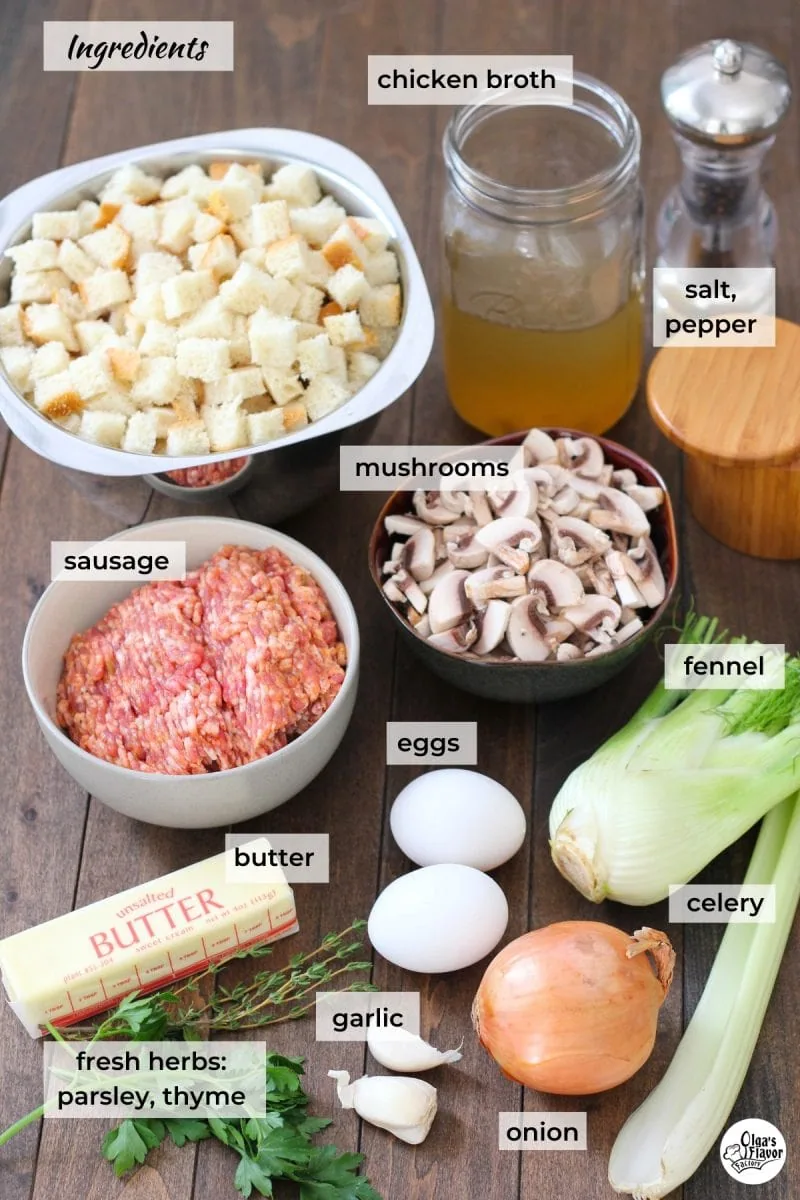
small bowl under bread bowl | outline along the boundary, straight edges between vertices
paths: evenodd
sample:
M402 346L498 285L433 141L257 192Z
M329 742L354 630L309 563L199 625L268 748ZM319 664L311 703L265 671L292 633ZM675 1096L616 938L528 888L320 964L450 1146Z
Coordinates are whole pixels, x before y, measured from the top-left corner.
M588 692L604 684L622 671L643 649L663 623L671 607L678 576L678 544L671 501L665 483L653 467L637 454L609 439L591 435L602 447L606 462L618 469L632 469L641 485L661 488L664 493L663 505L650 513L651 535L664 576L665 594L658 607L648 611L642 629L627 641L607 653L565 662L555 661L533 662L499 660L473 654L449 652L433 645L417 633L401 611L384 593L383 566L390 552L391 538L385 528L385 517L412 511L413 491L403 490L395 491L385 503L374 526L369 547L369 568L374 582L404 641L412 652L436 675L462 690L492 700L521 703L558 701ZM483 442L483 446L513 446L522 444L527 432L520 432ZM591 436L579 431L563 428L549 428L544 431L554 438L579 438Z
M302 544L279 532L244 521L206 516L175 518L134 527L105 540L110 543L145 541L185 541L187 571L201 565L225 544L262 549L275 546L312 575L325 593L347 651L348 660L342 687L325 713L302 735L268 756L228 770L198 775L150 774L112 764L92 755L71 741L55 721L56 691L62 670L63 656L73 635L89 628L137 586L129 581L55 581L46 589L30 617L23 642L23 675L27 692L42 732L55 756L80 787L110 807L137 820L168 827L203 828L230 825L269 812L299 793L321 772L340 744L351 718L358 687L359 665L359 633L355 612L345 589L327 563Z

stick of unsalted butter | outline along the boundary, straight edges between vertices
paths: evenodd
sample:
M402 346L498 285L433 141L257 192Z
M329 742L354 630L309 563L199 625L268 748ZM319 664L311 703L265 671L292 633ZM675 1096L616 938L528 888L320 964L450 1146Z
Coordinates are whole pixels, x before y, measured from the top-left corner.
M88 1018L119 1003L130 992L158 989L242 948L262 944L298 931L294 895L281 870L272 870L269 883L225 882L228 851L0 940L0 973L11 1007L32 1037L41 1036L45 1022L63 1027Z

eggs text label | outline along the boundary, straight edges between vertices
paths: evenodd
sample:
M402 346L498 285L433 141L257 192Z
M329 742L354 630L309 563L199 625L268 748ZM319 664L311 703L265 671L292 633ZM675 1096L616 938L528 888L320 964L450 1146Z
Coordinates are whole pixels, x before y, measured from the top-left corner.
M477 722L387 722L386 765L429 764L469 766L477 764Z
M315 997L316 1041L365 1041L368 1036L378 1033L389 1041L399 1031L420 1035L420 998L418 992L379 992L371 993L321 992Z

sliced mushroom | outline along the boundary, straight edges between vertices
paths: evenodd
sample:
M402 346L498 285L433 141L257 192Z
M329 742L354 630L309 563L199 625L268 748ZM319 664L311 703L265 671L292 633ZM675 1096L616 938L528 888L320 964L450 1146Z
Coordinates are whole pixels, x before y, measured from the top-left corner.
M597 507L592 510L589 517L590 522L600 528L627 534L632 537L640 537L649 533L650 529L649 521L640 506L625 492L612 488L604 488L597 499Z
M615 550L606 555L605 561L614 582L616 593L623 608L634 609L644 605L645 601L640 591L634 582L628 568L631 561L625 553Z
M477 538L478 527L474 527L462 536L453 539L447 538L447 552L449 560L456 569L474 569L486 565L489 555L489 551Z
M417 581L428 579L433 574L435 566L435 542L433 530L429 527L424 526L409 538L402 550L401 561L403 565Z
M415 511L419 517L429 525L444 525L449 524L457 520L460 514L446 507L441 501L440 493L419 489L414 492L413 502Z
M468 500L465 512L475 521L478 526L483 526L491 522L494 518L489 504L485 492L476 490L468 493Z
M499 599L491 599L485 609L475 614L474 618L478 633L477 639L472 647L472 652L481 655L487 654L494 650L500 643L505 635L511 612L511 604Z
M610 547L610 537L594 525L572 516L562 516L551 522L551 557L556 557L568 566L579 566L592 558L602 556Z
M526 517L535 515L538 504L538 490L535 485L531 488L528 484L522 481L512 479L507 489L496 490L488 493L488 499L492 509L497 517Z
M443 632L429 636L427 640L429 644L435 646L439 649L452 653L463 653L472 647L479 636L475 620L467 620L461 624L453 627Z
M531 554L541 545L543 538L541 526L530 518L509 518L500 518L481 528L476 536L481 543L498 559L523 575L530 568Z
M461 517L466 511L468 500L467 492L460 487L457 482L443 479L440 484L439 496L441 504L446 508Z
M573 472L580 476L591 479L598 479L605 465L603 450L600 444L593 439L588 437L575 439L561 439L561 444L566 455L565 465Z
M598 480L585 478L579 475L571 474L569 486L583 498L592 500L596 500L599 496L603 489L603 486Z
M533 565L528 575L527 580L531 595L539 598L547 612L579 604L584 596L584 587L576 572L558 560L550 559L543 559Z
M578 646L568 641L564 641L556 648L556 660L561 662L568 661L573 661L582 658L583 654Z
M407 615L409 622L420 636L426 638L430 636L430 624L427 612L423 614L418 614L413 608L409 608Z
M638 479L635 472L629 468L623 468L613 471L611 482L614 487L624 490L631 486L638 484Z
M641 630L644 626L642 621L639 617L635 617L619 628L614 636L614 639L619 645L628 640Z
M473 572L465 584L465 590L468 598L477 607L486 606L492 599L510 599L524 595L527 590L526 580L522 575L516 574L506 567L493 567Z
M455 569L449 559L445 558L436 568L432 575L427 579L420 582L420 589L424 594L429 595L433 592L434 588L447 576L453 573Z
M659 487L634 484L627 486L623 489L639 506L645 512L651 511L657 508L664 502L664 491Z
M545 661L560 642L566 640L574 628L568 621L561 618L545 618L538 612L535 598L523 595L512 603L508 626L506 633L506 639L513 654L522 661Z
M558 462L558 449L556 443L550 436L540 429L531 429L521 445L525 455L525 466L536 466L543 463Z
M572 513L578 506L580 502L579 494L569 485L560 489L549 501L548 507L554 512L560 515L566 515Z
M408 535L412 535L420 529L425 528L425 523L419 518L404 514L389 514L384 521L384 526L387 533L401 536Z
M470 617L472 605L465 591L465 583L469 576L466 570L454 570L443 578L436 586L429 597L428 612L432 634L439 634L454 628Z
M390 557L386 559L382 567L382 574L387 575L392 575L402 567L402 557L405 543L397 542L392 547Z
M391 577L391 582L402 595L419 613L424 613L428 604L428 599L408 570L402 568Z
M394 603L404 603L405 599L404 595L396 585L391 577L382 586L382 591L387 598Z
M594 560L586 564L586 574L588 585L596 594L607 597L614 597L616 593L615 582L605 562L601 560Z
M637 586L647 605L652 608L657 607L663 600L666 593L666 586L662 570L652 541L647 537L643 537L629 550L627 558L631 561L626 564L626 568Z
M614 468L612 464L606 464L602 469L598 478L599 482L605 487L611 487L614 472Z
M621 610L620 606L613 598L592 594L586 594L581 604L565 609L563 615L575 628L587 634L595 641L608 641L618 626Z

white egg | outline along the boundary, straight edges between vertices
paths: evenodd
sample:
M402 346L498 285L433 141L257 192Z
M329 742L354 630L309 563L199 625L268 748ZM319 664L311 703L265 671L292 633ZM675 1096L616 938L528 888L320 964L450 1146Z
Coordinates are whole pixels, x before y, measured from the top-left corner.
M413 862L421 866L445 863L456 863L486 871L491 870L510 859L521 848L526 832L526 820L522 808L511 792L495 780L478 772L459 769L442 769L422 775L405 787L394 801L390 816L391 831L398 845Z
M479 961L494 949L504 934L508 920L508 906L504 893L491 877L473 868L456 864L440 864L413 871L391 883L378 897L369 915L368 934L373 946L387 960L410 971L425 973L442 973L461 969Z

